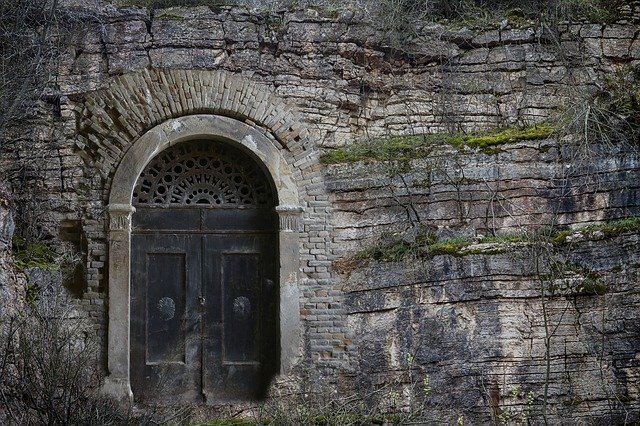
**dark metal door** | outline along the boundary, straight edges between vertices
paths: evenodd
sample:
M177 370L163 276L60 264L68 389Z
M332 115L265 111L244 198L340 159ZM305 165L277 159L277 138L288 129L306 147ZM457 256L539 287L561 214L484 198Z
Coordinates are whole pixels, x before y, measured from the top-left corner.
M207 304L206 319L204 326L205 346L203 362L205 366L203 380L203 392L208 400L259 398L265 391L272 374L276 371L275 359L279 348L276 344L277 304L277 290L274 283L273 253L276 247L271 236L244 234L230 238L226 235L208 235L203 237L206 281L205 291Z
M182 401L198 401L201 396L200 388L201 378L201 341L198 337L202 320L199 307L200 287L202 281L200 237L191 235L134 235L132 241L132 277L131 310L131 382L138 400L163 400L162 396L166 394L167 400L174 399Z
M277 253L276 234L269 228L273 221L273 213L254 211L225 211L186 209L140 209L134 222L136 228L132 241L131 356L131 381L136 399L148 401L171 401L194 402L260 398L277 370L278 350L277 334L278 312L278 291L276 283L276 261ZM197 216L198 229L174 229L183 227ZM238 223L243 224L246 229L234 230ZM215 224L215 230L207 224Z
M276 203L268 178L244 153L234 148L208 141L193 141L176 145L160 154L142 173L134 189L134 204L137 210L133 217L131 281L131 384L136 400L151 402L206 402L258 398L263 396L279 364L278 268L277 219L273 207Z

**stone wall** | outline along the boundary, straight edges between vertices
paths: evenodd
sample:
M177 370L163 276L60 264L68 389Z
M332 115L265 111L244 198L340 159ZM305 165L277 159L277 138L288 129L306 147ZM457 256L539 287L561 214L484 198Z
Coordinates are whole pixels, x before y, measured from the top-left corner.
M133 143L155 126L172 118L195 114L220 114L243 122L272 140L292 168L303 211L299 266L300 314L302 329L300 371L312 371L327 382L364 392L400 376L397 389L405 403L410 395L408 371L431 378L437 411L448 418L489 419L509 410L521 412L531 406L540 413L544 383L552 383L553 416L615 416L638 413L638 369L637 288L637 234L584 243L554 254L600 274L610 290L606 295L568 294L541 299L526 247L497 255L439 256L415 264L381 263L343 267L354 253L382 240L402 236L416 212L424 226L442 238L530 232L542 226L574 226L638 215L638 150L624 145L581 147L552 139L511 145L494 154L438 146L431 158L411 161L409 170L398 173L380 162L323 167L318 160L323 151L389 135L468 131L538 123L569 107L584 105L618 69L639 64L638 6L626 22L605 25L586 23L562 25L553 36L534 23L519 29L502 22L490 28L473 29L429 23L399 44L359 10L250 11L239 8L120 9L98 3L75 10L84 25L62 57L57 74L58 92L18 128L7 129L0 166L18 198L20 224L38 235L65 240L80 256L86 271L80 302L93 320L97 336L106 337L108 289L107 204L115 169ZM550 310L549 323L558 324L547 355L540 317L542 307ZM593 377L605 378L609 389L591 387ZM552 359L551 382L540 373ZM522 396L534 392L534 401L527 405ZM610 345L603 352L602 327ZM594 318L605 318L601 329ZM414 360L407 370L407 355Z
M488 152L442 145L434 147L428 158L379 162L370 161L325 166L325 182L330 194L332 226L340 260L334 264L344 283L344 309L353 339L353 374L346 374L358 390L376 389L395 382L407 410L413 410L424 393L423 379L428 378L427 412L436 418L448 419L460 417L475 422L541 420L546 383L548 401L554 400L545 415L571 422L624 422L625 415L637 416L639 331L637 325L638 230L609 234L588 225L638 215L638 148L622 144L579 146L575 141L550 139L509 144ZM569 244L552 243L558 229L584 230L567 232Z

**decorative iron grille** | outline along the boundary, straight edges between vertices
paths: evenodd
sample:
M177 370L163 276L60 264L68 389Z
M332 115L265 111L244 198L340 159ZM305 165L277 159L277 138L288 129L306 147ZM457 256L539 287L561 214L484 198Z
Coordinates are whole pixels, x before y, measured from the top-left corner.
M263 172L251 158L240 150L226 144L200 140L181 143L167 149L154 158L141 174L136 183L133 195L133 203L139 205L160 205L164 204L220 207L225 206L239 206L268 207L276 204L268 179Z

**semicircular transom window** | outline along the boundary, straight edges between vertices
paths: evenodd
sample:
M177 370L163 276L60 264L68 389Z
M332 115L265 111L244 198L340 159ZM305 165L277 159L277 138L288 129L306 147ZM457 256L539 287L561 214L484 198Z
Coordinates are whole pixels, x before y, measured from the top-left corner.
M154 158L140 175L134 188L133 203L139 205L173 205L223 207L270 207L275 205L276 201L267 176L249 156L240 150L226 144L217 142L197 140L178 144L167 149Z

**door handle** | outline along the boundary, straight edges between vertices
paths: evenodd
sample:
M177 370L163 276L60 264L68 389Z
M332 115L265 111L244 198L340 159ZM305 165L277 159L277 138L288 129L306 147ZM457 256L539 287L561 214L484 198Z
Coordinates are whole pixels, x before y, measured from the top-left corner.
M204 296L199 296L198 299L199 304L201 307L205 307L206 305L206 300Z

